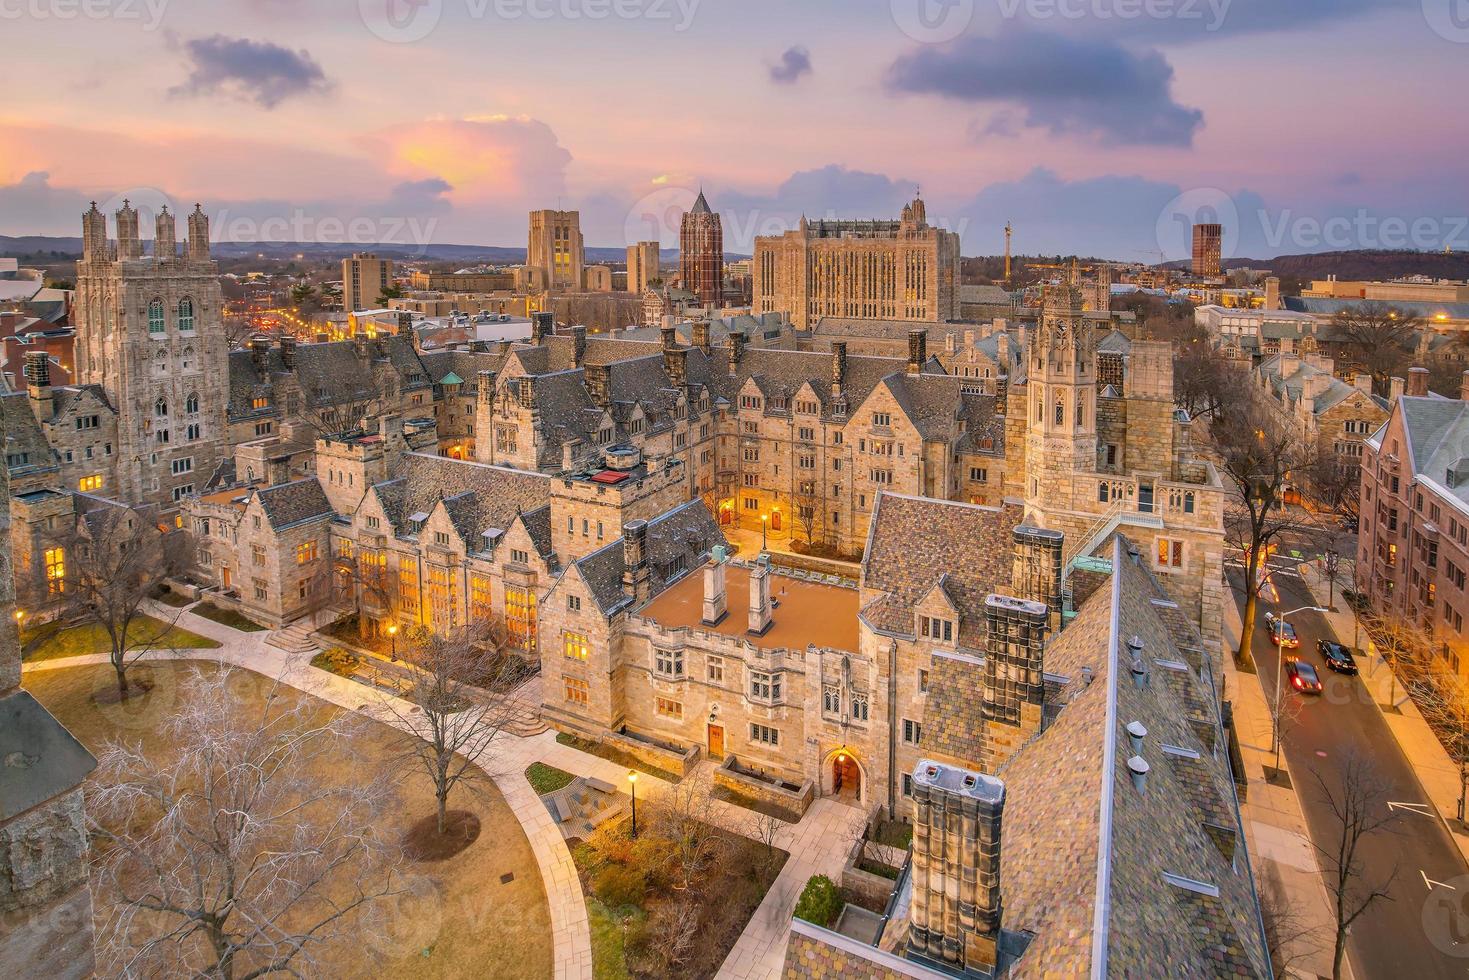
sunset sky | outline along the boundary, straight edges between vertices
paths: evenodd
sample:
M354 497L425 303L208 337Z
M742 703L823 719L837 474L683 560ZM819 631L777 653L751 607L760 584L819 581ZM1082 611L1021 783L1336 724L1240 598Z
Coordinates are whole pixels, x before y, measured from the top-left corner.
M962 232L966 255L1001 251L1005 221L1014 221L1016 251L1101 254L1118 259L1180 258L1186 221L1218 211L1234 230L1226 248L1237 257L1361 247L1469 248L1469 131L1462 106L1469 87L1469 19L1457 0L273 0L0 0L0 234L77 235L87 202L205 203L218 237L524 245L529 208L578 208L589 247L657 236L675 245L676 218L701 186L724 219L727 248L748 253L753 235L789 228L801 214L892 217L920 186L932 220Z

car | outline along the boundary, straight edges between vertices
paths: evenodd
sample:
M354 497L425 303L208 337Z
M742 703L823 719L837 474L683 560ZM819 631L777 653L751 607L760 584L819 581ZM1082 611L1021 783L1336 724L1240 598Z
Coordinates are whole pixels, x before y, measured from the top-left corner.
M1267 628L1273 641L1277 646L1290 649L1299 648L1300 642L1294 627L1290 624L1276 617L1271 613L1267 612L1266 617Z
M1323 639L1317 641L1317 648L1327 667L1339 673L1348 674L1356 674L1358 670L1352 650L1337 642Z
M1357 533L1359 529L1359 523L1357 518L1349 517L1344 517L1338 522L1341 529L1349 533Z
M1313 666L1298 659L1291 659L1286 662L1285 671L1292 687L1303 693L1318 694L1322 692L1323 686Z

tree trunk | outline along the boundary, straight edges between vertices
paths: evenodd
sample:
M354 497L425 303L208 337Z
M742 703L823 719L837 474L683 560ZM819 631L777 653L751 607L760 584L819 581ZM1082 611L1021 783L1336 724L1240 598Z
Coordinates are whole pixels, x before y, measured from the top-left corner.
M1243 668L1252 668L1254 663L1252 655L1252 641L1257 612L1257 588L1253 580L1255 576L1246 574L1246 598L1242 621L1241 639L1236 659L1237 665Z
M1339 925L1337 929L1334 950L1332 974L1333 980L1341 980L1346 938L1346 927Z
M119 701L125 700L127 696L128 690L126 675L126 669L123 665L121 658L116 658L113 662L119 695Z
M441 837L446 831L447 789L441 786L436 792L437 800L437 825L438 833Z

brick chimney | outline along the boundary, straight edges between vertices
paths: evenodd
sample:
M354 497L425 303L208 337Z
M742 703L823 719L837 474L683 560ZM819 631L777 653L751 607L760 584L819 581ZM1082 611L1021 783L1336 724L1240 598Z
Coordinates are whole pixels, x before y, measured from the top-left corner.
M913 773L912 898L908 949L924 957L956 968L967 975L994 975L997 971L1002 923L1001 860L1005 785L999 778L929 760L920 760Z
M583 325L575 325L571 329L573 356L573 366L581 367L585 359L587 340L587 328Z
M1412 366L1409 370L1406 388L1406 392L1409 396L1418 397L1424 397L1428 395L1429 387L1429 372L1427 368L1420 366Z
M610 386L610 377L611 369L610 365L602 364L600 365L585 365L584 370L584 380L589 395L594 404L603 409L607 409L611 407Z
M37 420L43 423L49 423L54 415L54 408L49 369L49 354L44 350L31 350L25 352L23 373L27 384L30 406Z
M625 595L639 605L646 602L650 596L651 585L647 551L647 522L643 520L634 520L623 526L624 565L623 590Z
M748 632L753 635L764 635L773 625L769 575L771 570L768 561L762 558L751 569L749 577L749 599Z
M991 593L986 600L987 654L985 659L981 709L985 732L983 770L994 772L1040 729L1044 702L1043 649L1050 610L1045 604Z
M908 372L914 374L921 373L922 369L927 360L926 343L927 331L923 329L909 330L909 355Z
M702 623L707 626L716 626L727 617L726 567L723 561L712 558L704 567L702 615Z
M295 367L295 361L297 342L295 337L287 335L282 335L279 340L280 355L283 366L287 371L293 371Z

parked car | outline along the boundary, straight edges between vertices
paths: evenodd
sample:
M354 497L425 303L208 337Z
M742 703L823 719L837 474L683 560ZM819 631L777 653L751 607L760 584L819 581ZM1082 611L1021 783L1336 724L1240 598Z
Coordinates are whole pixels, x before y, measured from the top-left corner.
M1339 525L1342 530L1351 533L1357 533L1359 529L1359 522L1357 518L1349 517L1345 517L1340 520Z
M1299 648L1300 642L1294 627L1290 624L1276 617L1268 611L1266 617L1267 628L1273 641L1277 646L1290 649Z
M1291 659L1286 662L1285 667L1286 674L1291 684L1295 689L1304 693L1318 694L1322 692L1322 684L1312 665L1298 659Z
M1339 673L1348 674L1356 674L1358 670L1352 651L1340 643L1323 639L1317 641L1317 648L1324 660L1327 667Z

